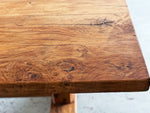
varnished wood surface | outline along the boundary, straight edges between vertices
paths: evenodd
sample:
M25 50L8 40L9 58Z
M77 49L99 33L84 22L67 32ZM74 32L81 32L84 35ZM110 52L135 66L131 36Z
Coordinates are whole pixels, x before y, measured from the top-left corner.
M71 98L70 103L59 105L55 105L51 103L50 113L77 113L77 95L76 94L72 94L69 96L71 96L70 100ZM62 97L61 95L60 97Z
M142 91L147 90L149 86L148 79L148 75L144 60L141 52L133 26L129 14L125 0L28 0L30 1L22 0L1 0L0 5L0 97L25 96L47 96L53 93L68 93L91 92L101 92L124 91Z

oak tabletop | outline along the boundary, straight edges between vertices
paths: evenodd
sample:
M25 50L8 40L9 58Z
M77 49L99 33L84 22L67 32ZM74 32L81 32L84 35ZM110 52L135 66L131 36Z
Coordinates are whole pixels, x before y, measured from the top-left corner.
M3 97L36 96L48 96L54 93L77 93L100 92L111 92L134 91L144 91L149 89L149 79L147 70L140 48L135 32L129 13L127 5L125 0L1 0L0 5L0 96Z

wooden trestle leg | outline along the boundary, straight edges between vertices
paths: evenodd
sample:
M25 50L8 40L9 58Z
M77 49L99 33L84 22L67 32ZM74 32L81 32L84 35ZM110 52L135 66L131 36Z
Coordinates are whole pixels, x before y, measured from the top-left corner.
M50 113L77 113L77 98L76 94L53 94L52 97L51 108Z

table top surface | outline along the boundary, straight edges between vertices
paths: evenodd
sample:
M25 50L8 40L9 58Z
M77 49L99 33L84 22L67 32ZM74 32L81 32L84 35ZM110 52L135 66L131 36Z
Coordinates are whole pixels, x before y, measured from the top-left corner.
M0 96L46 96L52 93L69 93L92 92L101 92L124 91L142 91L147 90L149 86L147 69L143 58L131 20L125 0L27 0L2 0L0 3Z

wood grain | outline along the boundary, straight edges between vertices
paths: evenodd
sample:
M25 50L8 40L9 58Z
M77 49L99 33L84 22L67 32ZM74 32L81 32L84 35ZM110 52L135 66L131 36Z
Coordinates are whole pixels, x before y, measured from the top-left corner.
M54 93L71 93L96 92L129 91L141 91L148 90L149 86L148 79L149 79L145 63L141 52L128 10L125 0L75 0L32 0L28 1L24 0L2 0L0 3L0 96L3 97L26 96L48 96Z

